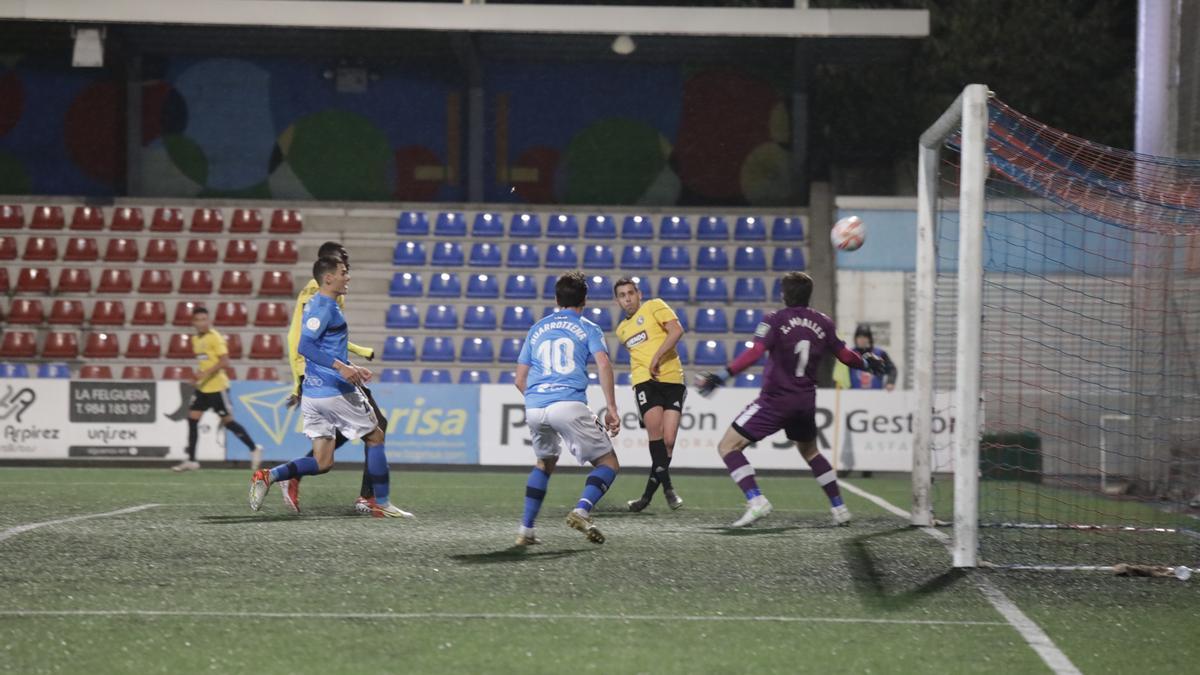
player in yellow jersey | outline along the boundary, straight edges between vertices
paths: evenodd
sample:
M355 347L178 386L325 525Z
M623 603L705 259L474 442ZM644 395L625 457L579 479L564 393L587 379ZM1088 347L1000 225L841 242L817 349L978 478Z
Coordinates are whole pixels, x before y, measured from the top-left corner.
M289 359L293 375L294 390L288 401L289 408L299 404L306 363L305 358L298 352L304 308L320 288L315 279L310 279L298 296L288 334ZM355 503L355 510L361 514L370 514L381 517L373 508L375 504L374 491L365 460L360 493ZM280 482L281 492L286 505L295 512L299 512L299 478ZM347 250L339 243L330 241L323 244L319 249L317 258L330 257L340 258L349 270L349 258ZM380 410L368 388L362 387L385 435L387 430L387 419ZM370 361L374 358L374 349L350 343L347 351ZM349 440L338 431L335 442L335 451ZM339 295L336 300L340 306L344 307L344 296Z
M630 353L632 383L643 424L647 432L652 465L643 496L626 504L631 512L639 512L647 507L661 483L668 505L673 510L680 508L684 502L673 489L669 469L687 391L681 361L675 348L684 331L675 313L663 300L656 298L644 302L638 284L630 277L622 277L614 285L614 295L625 317L616 327L617 337Z
M189 408L187 453L188 459L173 468L178 472L200 469L200 465L195 458L199 421L206 410L213 410L220 418L220 424L245 444L250 451L252 469L257 470L262 459L262 447L256 444L242 426L232 416L228 397L229 379L225 371L230 365L225 337L211 327L209 315L205 307L194 307L191 321L196 332L191 339L193 351L198 361L199 370L195 379L195 388Z

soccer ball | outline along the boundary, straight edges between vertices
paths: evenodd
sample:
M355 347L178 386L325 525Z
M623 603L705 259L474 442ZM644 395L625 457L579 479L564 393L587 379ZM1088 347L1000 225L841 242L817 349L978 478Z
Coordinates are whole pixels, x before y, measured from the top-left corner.
M858 216L848 216L836 222L831 231L831 242L836 249L844 251L855 251L863 245L865 240L865 225Z

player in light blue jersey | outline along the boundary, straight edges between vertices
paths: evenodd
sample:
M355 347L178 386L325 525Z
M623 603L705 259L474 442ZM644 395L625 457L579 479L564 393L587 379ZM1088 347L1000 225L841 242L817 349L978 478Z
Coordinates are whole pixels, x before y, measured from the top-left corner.
M524 513L517 540L519 547L541 543L534 533L535 520L545 497L548 483L564 443L581 464L590 463L594 468L587 477L584 490L575 508L567 515L567 525L583 533L592 543L603 544L606 538L592 522L591 511L615 480L619 465L610 437L619 432L619 418L615 399L613 371L601 328L581 315L586 302L587 284L582 272L571 272L557 279L555 288L558 310L535 324L528 333L518 360L515 385L525 396L526 420L537 461L527 480ZM606 402L605 420L603 425L587 406L587 363L594 356Z
M334 463L335 437L339 432L349 440L363 439L366 449L367 470L373 485L376 512L386 517L413 517L389 501L389 472L384 444L385 434L361 387L373 376L369 370L353 365L348 358L348 325L336 299L346 292L350 278L345 260L334 257L322 257L314 264L313 277L320 285L320 291L305 305L298 350L306 361L301 406L305 434L313 441L313 454L267 470L255 471L251 482L250 503L252 510L258 511L272 483L328 472Z

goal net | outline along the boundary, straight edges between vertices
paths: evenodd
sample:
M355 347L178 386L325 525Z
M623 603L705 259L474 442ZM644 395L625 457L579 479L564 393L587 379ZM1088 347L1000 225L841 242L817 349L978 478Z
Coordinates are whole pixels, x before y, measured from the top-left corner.
M972 85L922 138L916 314L916 373L919 405L914 450L913 524L924 525L953 519L955 566L1082 568L1132 564L1196 567L1200 560L1200 281L1200 162L1140 155L1078 138L1029 118L991 96L983 85ZM938 435L931 427L933 419L953 419L953 433Z

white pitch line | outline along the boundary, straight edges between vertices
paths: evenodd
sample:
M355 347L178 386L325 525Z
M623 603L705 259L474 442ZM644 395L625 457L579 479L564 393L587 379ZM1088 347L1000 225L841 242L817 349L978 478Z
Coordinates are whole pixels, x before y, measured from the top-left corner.
M42 527L91 519L128 514L137 512L160 506L161 504L149 503L108 512L89 514L17 526L9 528L0 532L0 542L19 534Z
M1022 637L1026 642L1052 671L1058 675L1080 675L1080 671L1044 631L998 588L982 575L975 574L973 579L983 595L996 610ZM857 495L906 520L910 518L910 513L879 497L843 480L838 484L853 494ZM924 531L950 548L950 537L945 533L933 527L922 527Z
M838 617L710 615L562 614L533 613L529 614L509 613L455 613L433 612L426 613L306 612L229 612L174 610L0 610L0 617L34 618L39 617L166 617L240 619L331 619L450 620L526 620L549 621L563 620L663 622L727 622L881 624L951 626L1006 626L1004 621L893 619Z

